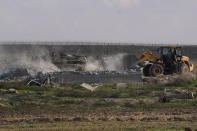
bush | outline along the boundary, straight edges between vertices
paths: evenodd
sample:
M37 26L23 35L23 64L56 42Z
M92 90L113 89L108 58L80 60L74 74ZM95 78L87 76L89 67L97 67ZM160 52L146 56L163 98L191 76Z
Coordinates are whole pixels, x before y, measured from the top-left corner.
M80 97L78 98L83 97L90 97L92 95L91 91L85 89L81 87L80 88L78 87L74 87L70 88L72 87L66 87L68 88L60 89L56 89L54 90L54 94L59 97Z
M3 89L11 89L11 88L19 90L23 90L36 91L47 91L51 89L50 87L41 86L43 87L39 86L30 86L32 87L25 86L27 85L23 82L0 82L0 88Z
M91 106L96 107L98 108L99 107L110 107L116 105L116 103L111 101L106 101L101 99L97 101Z
M12 88L20 90L18 89L26 89L26 87L24 83L22 82L0 82L0 88L4 89L8 89Z
M113 89L109 87L104 87L102 88L98 88L94 93L94 97L105 98L119 98L121 92L119 92L121 91L117 89Z

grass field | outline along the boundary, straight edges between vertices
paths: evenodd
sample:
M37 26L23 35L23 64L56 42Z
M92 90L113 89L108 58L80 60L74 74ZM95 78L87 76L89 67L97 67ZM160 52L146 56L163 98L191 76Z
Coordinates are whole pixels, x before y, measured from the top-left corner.
M139 131L143 130L150 131L184 131L185 127L189 127L192 129L197 129L197 122L151 122L129 122L111 121L99 121L95 122L65 122L45 123L41 123L33 124L29 122L25 123L21 123L16 125L1 125L0 127L2 131L5 130L30 130L44 130L51 131L49 130L54 130L79 131L125 131Z
M192 80L190 81L176 82L165 85L154 85L134 86L131 84L126 88L119 88L114 84L104 85L92 92L75 84L67 84L61 87L26 87L24 83L16 82L7 83L1 82L0 85L0 129L3 130L13 129L18 130L70 130L74 131L79 130L98 130L115 131L121 130L125 131L130 130L147 130L145 129L154 130L184 130L184 128L189 127L193 129L197 129L197 99L185 100L174 100L167 103L162 103L158 102L160 96L162 96L164 88L192 91L196 97L197 91L197 80ZM12 88L16 89L18 93L11 94L7 93L2 93L2 90L7 90Z

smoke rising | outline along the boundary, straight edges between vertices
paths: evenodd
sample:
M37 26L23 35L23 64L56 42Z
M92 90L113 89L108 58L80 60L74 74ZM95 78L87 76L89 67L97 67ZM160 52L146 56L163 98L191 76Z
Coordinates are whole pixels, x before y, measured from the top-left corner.
M14 49L10 49L2 47L0 49L0 73L6 72L12 70L18 69L21 68L27 69L28 73L32 75L32 76L37 74L39 72L47 73L48 72L56 72L61 70L51 62L50 54L49 56L49 51L44 48L39 47L32 47L31 50L22 50L22 52L18 50Z
M101 63L101 60L97 60L92 57L90 57L89 56L88 61L85 66L85 70L88 71L99 71L104 70L104 69Z
M124 66L123 68L123 59L126 54L118 54L116 55L108 56L104 56L98 59L92 58L94 57L89 57L88 60L87 65L86 63L85 70L88 71L101 71L105 70L114 71L119 71L123 70Z

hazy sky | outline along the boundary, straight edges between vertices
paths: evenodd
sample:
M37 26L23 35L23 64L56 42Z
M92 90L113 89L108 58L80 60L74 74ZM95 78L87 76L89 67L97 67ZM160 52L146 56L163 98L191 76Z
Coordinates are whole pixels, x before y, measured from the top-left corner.
M160 43L197 43L197 0L0 0L0 41L83 41L106 42L127 42Z

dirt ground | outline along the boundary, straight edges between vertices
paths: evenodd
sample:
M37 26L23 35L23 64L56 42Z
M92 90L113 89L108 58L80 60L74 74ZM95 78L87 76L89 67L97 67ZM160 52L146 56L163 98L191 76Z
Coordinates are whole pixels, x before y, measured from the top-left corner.
M26 130L27 129L34 130L38 129L42 130L61 130L65 129L70 130L138 130L154 130L158 129L163 130L183 130L186 128L197 129L197 109L187 109L181 108L183 109L165 109L143 110L117 111L104 110L80 111L72 111L50 112L35 112L37 111L31 112L11 112L4 114L2 111L0 114L0 130L9 129L16 129L20 130L22 129Z
M46 122L67 121L118 121L139 121L144 122L161 121L165 122L180 121L188 121L193 122L197 121L197 110L193 109L159 109L155 110L144 110L138 111L140 110L126 111L112 111L108 110L88 111L73 111L49 112L10 112L9 114L5 114L1 112L0 117L1 115L0 122L3 123L17 123L29 121L36 122L40 122L44 121Z

